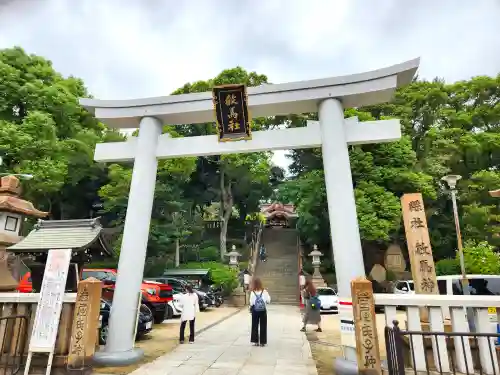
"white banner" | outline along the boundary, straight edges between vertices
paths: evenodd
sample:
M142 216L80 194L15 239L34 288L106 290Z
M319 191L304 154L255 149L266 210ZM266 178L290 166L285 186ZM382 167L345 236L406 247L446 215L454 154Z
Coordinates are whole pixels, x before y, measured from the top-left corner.
M59 250L49 250L42 283L40 295L40 299L37 306L36 313L29 346L29 351L34 352L52 352L56 341L58 329L69 266L71 258L71 249L63 249Z

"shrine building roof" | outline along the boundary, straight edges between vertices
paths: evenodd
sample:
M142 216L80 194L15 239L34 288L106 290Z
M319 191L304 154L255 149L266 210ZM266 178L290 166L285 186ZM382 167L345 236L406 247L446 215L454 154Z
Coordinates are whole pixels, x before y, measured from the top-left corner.
M296 212L293 204L283 204L279 202L275 202L268 204L261 204L260 209L261 207L261 213L265 215L267 218L280 217L293 218L298 216Z
M104 255L113 256L113 251L105 237L105 230L100 223L99 218L92 219L68 220L38 220L33 229L22 241L7 248L8 251L19 253L44 252L53 249L71 249L74 251L83 251L88 250L98 251Z

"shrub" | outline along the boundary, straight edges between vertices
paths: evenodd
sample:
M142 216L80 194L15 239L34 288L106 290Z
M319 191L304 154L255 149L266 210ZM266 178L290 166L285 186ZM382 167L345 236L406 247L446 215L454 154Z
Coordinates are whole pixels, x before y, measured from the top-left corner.
M239 269L242 270L248 269L249 262L247 261L242 261L244 262L239 262Z
M386 270L386 281L396 281L397 279L396 274L391 270Z
M211 274L211 279L216 287L222 287L224 294L229 295L238 285L238 270L230 267L224 264L217 262L193 262L181 265L181 268L188 269L209 269Z
M108 260L100 261L96 262L92 262L88 264L85 264L84 268L93 269L117 269L118 267L118 259L110 259Z
M464 259L466 272L470 274L500 274L500 259L497 253L492 250L495 248L485 241L477 243L473 241L469 241L465 243L464 252ZM459 256L457 253L457 260Z
M199 250L199 254L200 260L205 261L203 262L210 261L215 261L219 260L220 256L219 255L219 248L215 246L209 246L203 248Z
M446 258L448 259L443 259L438 261L435 266L436 268L436 273L438 276L445 275L456 275L461 273L460 264L459 260L454 258Z

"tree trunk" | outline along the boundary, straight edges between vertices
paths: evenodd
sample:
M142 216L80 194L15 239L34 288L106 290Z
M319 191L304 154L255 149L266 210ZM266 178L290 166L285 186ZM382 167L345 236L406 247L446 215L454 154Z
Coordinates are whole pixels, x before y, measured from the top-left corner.
M180 265L180 248L179 239L176 239L176 244L175 261L175 266L177 269Z
M229 220L232 214L233 200L231 189L231 182L228 182L226 187L226 181L224 172L221 170L220 186L221 190L221 205L220 210L221 216L220 241L220 249L221 261L225 261L225 256L227 252L227 233Z

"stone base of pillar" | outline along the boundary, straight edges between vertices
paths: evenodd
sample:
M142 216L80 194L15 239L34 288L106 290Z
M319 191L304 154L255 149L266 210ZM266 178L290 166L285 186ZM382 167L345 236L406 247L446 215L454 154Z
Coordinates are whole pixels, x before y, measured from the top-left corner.
M136 363L144 357L144 353L142 349L136 348L127 351L121 352L110 352L104 351L95 353L93 357L94 363L103 366L125 366Z

